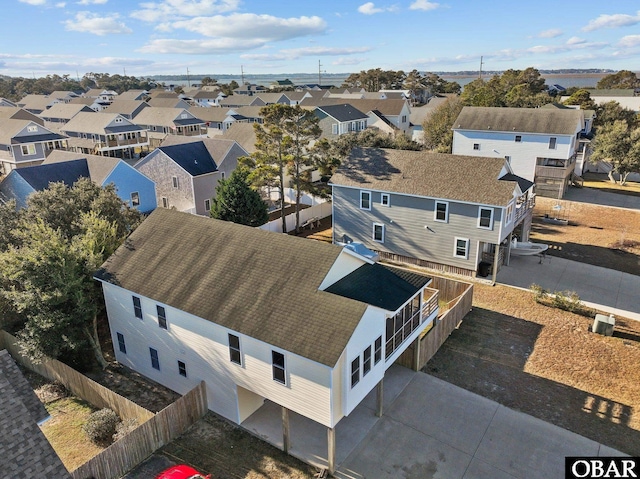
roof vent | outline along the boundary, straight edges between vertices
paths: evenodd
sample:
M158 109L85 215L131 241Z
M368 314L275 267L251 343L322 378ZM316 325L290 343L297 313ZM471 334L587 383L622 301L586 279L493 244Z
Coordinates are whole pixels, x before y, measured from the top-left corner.
M194 159L194 164L198 164L197 159Z

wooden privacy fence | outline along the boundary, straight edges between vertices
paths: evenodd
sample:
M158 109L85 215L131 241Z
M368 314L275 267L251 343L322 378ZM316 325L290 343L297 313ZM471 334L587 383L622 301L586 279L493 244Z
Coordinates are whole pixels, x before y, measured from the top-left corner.
M122 438L83 465L71 472L72 479L86 479L90 478L107 479L118 478L140 463L155 451L170 442L206 414L208 408L207 403L205 382L201 381L199 385Z
M471 310L473 295L473 285L441 277L433 277L433 281L429 286L439 291L441 300L447 302L448 309L433 322L433 326L423 335L422 335L398 358L397 363L403 366L417 370L422 369L428 361L432 358L454 329L456 329L467 313Z
M153 413L94 381L61 362L54 359L47 359L40 363L34 363L22 354L15 337L5 331L0 331L0 348L6 348L14 359L25 367L45 377L50 380L59 382L75 396L80 398L98 408L109 408L116 412L122 419L134 418L139 425L153 417Z

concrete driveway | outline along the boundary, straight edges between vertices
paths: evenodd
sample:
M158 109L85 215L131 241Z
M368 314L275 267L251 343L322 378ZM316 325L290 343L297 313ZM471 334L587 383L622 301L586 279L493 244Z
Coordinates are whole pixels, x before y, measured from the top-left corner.
M547 255L542 260L536 256L511 256L510 265L501 267L496 279L498 283L529 289L532 284L537 284L550 291L575 291L581 299L594 307L607 310L612 313L634 319L640 319L640 276L638 276L609 269Z
M430 479L484 479L488 477L499 479L541 479L564 478L564 456L620 456L619 452L586 438L504 406L421 372L414 372L399 366L391 366L385 378L385 410L382 418L375 417L375 392L369 395L350 416L342 419L336 428L336 477L346 479ZM296 414L290 414L293 455L319 467L327 467L326 428ZM281 446L282 433L278 407L268 403L243 423L244 427L268 441Z
M564 200L588 203L597 205L640 210L640 197L614 193L603 191L597 188L569 188L564 196Z

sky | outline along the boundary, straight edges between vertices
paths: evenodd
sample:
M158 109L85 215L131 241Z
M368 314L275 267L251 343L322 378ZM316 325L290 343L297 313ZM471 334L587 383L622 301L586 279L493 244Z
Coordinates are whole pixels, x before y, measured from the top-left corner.
M532 68L545 69L576 68L640 69L640 2L636 0L527 1L501 0L378 0L374 1L326 0L150 0L0 0L3 21L0 36L0 73L11 76L82 75L89 72L146 76L169 74L239 74L292 73L347 73L376 68L387 70L452 71L477 70L483 56L483 71Z

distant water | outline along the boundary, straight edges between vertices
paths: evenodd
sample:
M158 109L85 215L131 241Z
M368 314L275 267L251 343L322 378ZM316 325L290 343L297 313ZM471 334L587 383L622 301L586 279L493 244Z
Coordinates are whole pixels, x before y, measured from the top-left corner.
M573 87L578 87L595 88L597 82L608 74L597 74L572 75L569 74L557 75L550 74L546 75L542 75L545 79L547 85L558 84L566 88ZM271 75L245 75L244 80L251 83L261 85L268 86L276 80L290 79L294 84L314 84L318 83L318 74L285 74L279 75L273 74ZM350 74L323 74L320 80L323 85L333 85L339 88ZM442 78L448 81L456 81L463 87L477 78L477 76L447 75L442 75ZM243 79L239 76L227 75L214 76L218 82L224 84L235 80L239 85ZM185 80L159 80L167 84L180 85L187 87L189 82ZM200 79L193 79L191 83L199 83ZM486 75L486 79L491 78Z

